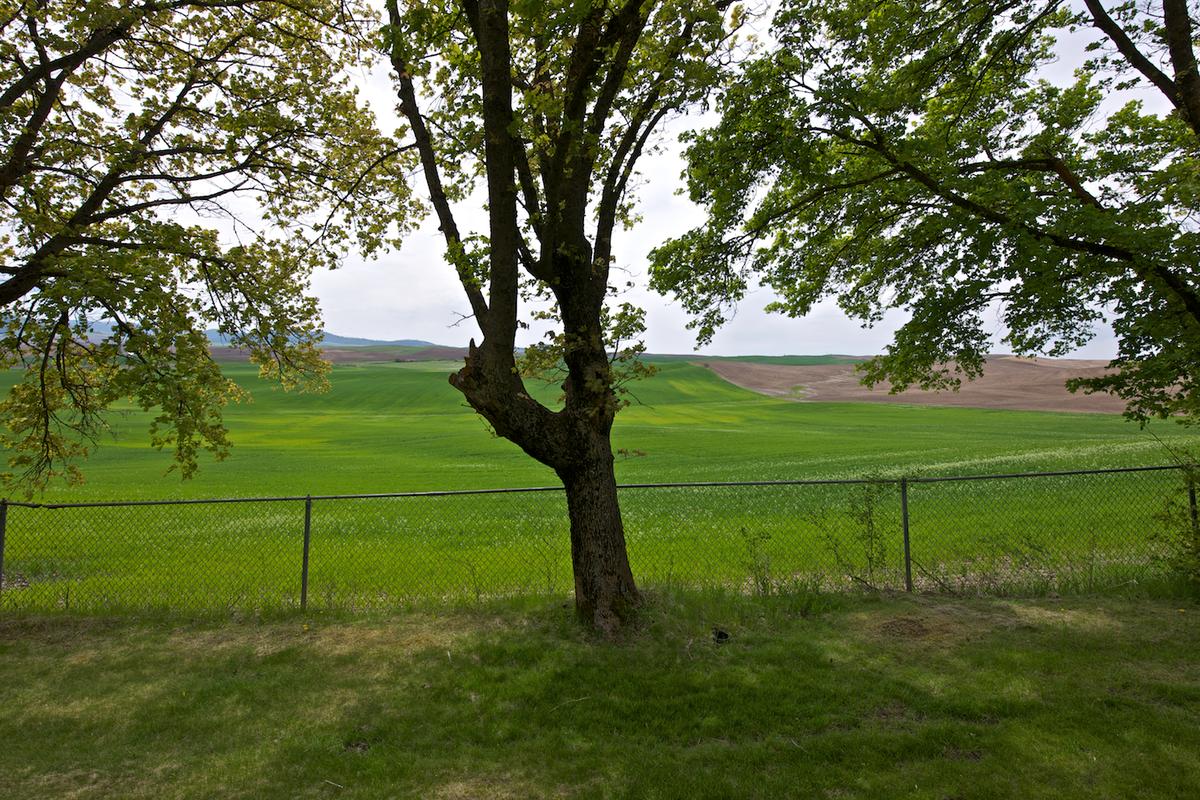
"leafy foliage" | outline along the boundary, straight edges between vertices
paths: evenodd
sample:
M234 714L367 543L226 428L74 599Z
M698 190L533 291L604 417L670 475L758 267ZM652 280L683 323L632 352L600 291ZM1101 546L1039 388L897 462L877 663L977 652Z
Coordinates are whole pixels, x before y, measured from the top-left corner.
M640 338L645 332L645 310L628 303L622 303L614 309L608 306L602 307L600 322L605 335L605 346L609 353L611 387L618 397L618 403L623 407L632 403L630 383L651 377L658 372L656 365L641 359L646 347ZM552 330L545 335L545 340L526 347L516 363L523 377L538 379L548 383L560 383L568 376L564 355L570 346L564 333ZM535 319L557 319L554 309L532 312Z
M412 217L399 149L376 131L373 118L357 98L346 73L366 51L359 27L371 17L360 7L321 0L142 0L132 3L5 0L0 12L0 367L18 366L26 376L0 407L14 469L6 478L36 488L57 474L80 477L73 463L104 430L104 411L123 397L158 413L150 433L154 446L170 449L182 474L191 475L202 448L223 456L229 446L220 408L241 394L210 359L204 329L216 328L286 386L322 387L326 368L316 348L320 328L316 301L304 294L313 268L334 266L351 247L369 254L384 245L392 225Z
M774 21L778 48L748 63L725 97L721 124L694 138L688 155L691 196L708 207L710 222L655 251L655 286L675 294L695 316L701 340L707 340L756 275L780 294L772 309L800 317L829 296L868 326L896 307L911 314L884 355L864 365L866 382L890 381L893 387L951 388L981 373L990 344L989 316L998 307L1008 345L1017 353L1063 355L1092 338L1096 322L1109 318L1120 343L1110 376L1071 382L1074 389L1114 392L1128 401L1127 415L1143 421L1154 416L1200 416L1200 80L1196 75L1194 22L1183 2L1123 3L1109 13L1095 0L1078 14L1059 0L952 0L936 3L788 0ZM1050 66L1071 44L1090 39L1090 57L1065 83L1049 80ZM1148 87L1171 105L1170 113L1156 112Z

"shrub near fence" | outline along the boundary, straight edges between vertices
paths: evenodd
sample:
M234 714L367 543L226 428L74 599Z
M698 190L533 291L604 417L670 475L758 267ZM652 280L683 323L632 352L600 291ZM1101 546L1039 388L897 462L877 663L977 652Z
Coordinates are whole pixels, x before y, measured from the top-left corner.
M632 566L642 585L721 586L743 591L772 592L795 586L816 589L850 588L987 593L1098 591L1163 578L1182 548L1200 547L1192 469L1166 466L1108 470L982 476L743 483L642 484L621 486L620 493ZM520 595L564 596L571 591L568 524L563 493L558 487L457 492L71 504L0 503L0 609L42 611L185 610L388 607L414 600L451 600Z

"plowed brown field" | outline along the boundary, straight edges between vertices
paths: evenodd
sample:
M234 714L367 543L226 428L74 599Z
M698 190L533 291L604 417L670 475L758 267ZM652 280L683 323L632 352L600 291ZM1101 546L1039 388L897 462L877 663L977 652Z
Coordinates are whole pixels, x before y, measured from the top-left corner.
M886 383L871 389L861 385L853 364L841 364L797 366L728 361L697 362L733 384L767 395L791 398L802 401L859 401L1023 410L1116 413L1123 411L1124 403L1117 398L1104 394L1069 393L1064 386L1068 378L1098 376L1105 372L1106 361L1067 359L1028 359L1009 356L994 356L988 360L983 377L973 382L964 382L959 391L929 392L914 388L899 394L890 394Z

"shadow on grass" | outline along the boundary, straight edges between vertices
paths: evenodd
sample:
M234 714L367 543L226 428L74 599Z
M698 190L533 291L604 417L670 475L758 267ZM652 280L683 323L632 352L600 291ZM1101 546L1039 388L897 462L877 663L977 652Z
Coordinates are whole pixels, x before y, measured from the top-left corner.
M662 595L646 610L638 630L615 644L594 641L557 604L519 613L496 610L359 619L299 619L229 625L10 620L0 624L1 703L0 766L15 796L432 797L664 797L1167 797L1200 795L1200 676L1196 606L1093 600L1052 601L840 600L830 609L803 597L740 598L716 595ZM714 626L730 635L722 645L713 640Z

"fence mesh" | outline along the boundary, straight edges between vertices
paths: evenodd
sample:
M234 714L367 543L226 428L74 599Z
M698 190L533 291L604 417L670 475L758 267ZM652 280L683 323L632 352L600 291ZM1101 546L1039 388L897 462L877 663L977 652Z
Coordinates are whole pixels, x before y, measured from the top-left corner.
M919 588L990 593L1021 591L1097 591L1143 580L1167 567L1171 556L1183 543L1179 536L1191 523L1178 515L1180 499L1187 496L1189 472L1182 470L1144 470L915 483L909 487L914 579Z
M1191 468L1158 467L1123 470L953 478L773 483L640 485L621 487L620 498L631 564L641 585L720 586L747 592L773 592L795 586L988 593L1097 591L1151 580L1166 573L1181 553L1200 553L1200 535ZM573 587L566 505L562 490L530 489L484 492L79 505L0 504L0 609L105 611L138 610L255 610L298 607L351 609L386 608L414 600L468 600L517 595L566 596Z

